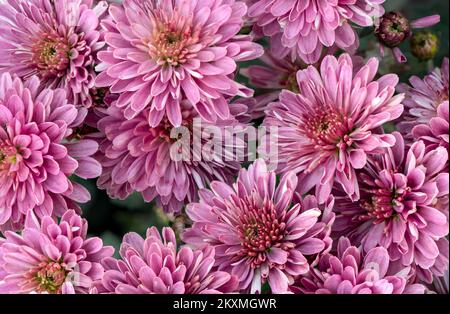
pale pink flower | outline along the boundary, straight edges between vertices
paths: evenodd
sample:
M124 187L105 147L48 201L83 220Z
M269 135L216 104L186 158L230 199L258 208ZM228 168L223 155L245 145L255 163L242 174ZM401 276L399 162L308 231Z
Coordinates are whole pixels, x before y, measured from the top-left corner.
M297 56L308 64L316 63L322 55L323 48L336 46L343 49L351 49L358 44L357 34L352 27L351 23L364 27L373 26L375 18L382 16L384 12L382 5L384 0L303 0L247 0L249 7L248 17L255 22L255 27L262 29L256 31L270 37L272 44L272 50L280 59L291 53L293 59Z
M448 158L446 151L442 146L427 152L423 141L417 141L409 148L405 148L404 141L399 132L393 132L397 143L391 148L387 148L384 154L371 155L367 164L358 174L358 179L360 183L361 199L357 202L352 202L345 196L337 196L335 210L337 214L336 221L333 227L335 234L348 236L354 245L361 245L365 253L377 246L384 246L388 251L391 261L396 261L404 267L412 266L421 280L431 282L433 274L437 276L443 276L445 270L448 266L448 242L446 238L449 232L449 226L448 217L436 207L440 199L448 197L449 189L449 174L445 168Z
M104 168L98 182L98 187L106 189L109 195L114 198L124 199L134 192L140 192L145 200L149 202L156 199L159 206L163 207L166 212L179 212L185 203L197 201L197 190L205 187L213 180L231 182L240 168L238 161L226 159L227 153L225 138L228 136L235 137L235 147L244 147L244 143L236 136L224 130L220 139L221 151L212 152L212 156L206 156L203 147L208 139L203 138L194 146L194 136L199 136L205 131L209 124L202 121L202 126L195 127L199 117L195 110L189 105L182 105L182 129L178 129L190 142L186 143L176 137L172 138L171 133L174 127L166 117L157 127L153 128L148 125L148 111L144 111L130 120L126 119L120 109L115 106L110 107L103 118L98 123L99 130L103 133L103 137L100 141L100 150L96 156ZM235 120L216 121L216 126L229 127L235 126L245 130L245 125ZM230 109L234 116L238 117L246 113L246 106L242 104L231 104ZM181 159L174 153L182 153ZM193 133L194 128L200 132Z
M0 238L0 294L35 293L63 294L88 293L96 281L101 280L103 276L103 268L101 264L101 260L112 255L114 251L113 247L103 246L102 239L95 237L87 238L87 221L79 216L71 209L63 215L58 224L51 216L45 216L39 221L32 211L28 212L24 228L19 234L6 230L4 239Z
M449 59L445 58L442 64L441 68L436 68L422 79L416 76L412 76L409 80L410 84L399 84L398 90L406 95L404 102L406 109L401 121L398 125L398 130L404 135L409 137L412 130L416 125L421 124L429 125L432 118L438 116L438 110L442 110L441 115L446 113L445 104L448 112L449 90ZM444 107L440 108L443 103Z
M355 246L351 246L350 241L343 237L339 239L337 247L337 255L325 254L321 257L317 267L311 269L307 275L301 276L291 288L293 292L301 294L424 294L427 290L423 285L412 283L411 276L413 272L410 267L406 267L399 270L390 262L388 251L382 247L373 248L365 254Z
M99 53L100 63L96 68L102 72L95 81L99 87L110 87L111 92L121 94L115 106L125 109L124 114L127 119L132 119L145 109L149 124L154 128L166 117L173 126L180 126L183 120L182 113L182 103L188 103L205 121L212 122L231 118L227 98L235 96L247 97L252 95L252 91L235 81L234 77L237 69L237 62L256 58L263 54L262 46L252 42L250 36L238 35L243 23L243 17L248 9L242 1L226 0L207 1L203 0L143 0L125 0L122 5L111 4L109 11L111 19L103 22L108 50Z
M0 72L9 72L26 79L34 75L38 76L44 88L61 88L65 89L69 102L77 106L91 107L93 101L91 93L96 75L93 67L97 61L96 54L104 45L99 25L99 18L106 12L108 4L104 1L100 1L94 6L92 0L8 0L0 4L0 15L2 19L0 23Z
M394 95L398 77L394 74L385 75L375 81L373 80L377 72L378 62L375 58L371 59L359 70L355 72L351 57L345 53L337 59L333 56L325 57L320 67L320 72L312 66L298 72L297 77L299 88L298 94L285 90L280 93L280 101L269 105L264 126L278 126L278 151L276 156L271 156L273 161L278 163L278 170L282 173L292 171L299 175L301 193L305 193L315 187L315 193L320 203L324 202L330 193L335 181L344 188L345 192L354 200L359 199L359 190L355 170L363 168L366 163L367 155L381 152L381 148L392 146L396 139L391 135L382 133L380 126L399 117L403 111L403 95Z
M215 294L235 292L238 286L237 278L225 272L214 270L214 249L210 246L204 246L200 249L194 250L185 245L177 251L177 242L173 230L169 228L163 228L161 237L156 227L148 228L145 240L136 233L125 234L120 250L121 259L107 258L102 261L105 268L105 274L96 287L97 292L102 293L129 294Z
M184 242L196 246L211 244L215 249L215 267L236 276L240 284L240 289L252 293L261 292L262 284L268 282L273 293L286 293L289 285L296 276L307 273L311 264L320 253L329 248L330 241L327 229L334 216L329 211L320 222L321 211L317 208L302 208L301 203L292 203L298 178L291 172L281 178L278 186L275 173L268 171L264 161L258 160L247 169L242 169L233 187L218 181L211 182L211 190L200 190L200 203L192 203L187 206L186 212L194 224L181 235ZM310 202L306 199L305 204Z
M49 215L60 216L70 208L80 210L76 202L85 203L91 198L88 190L78 183L72 181L68 178L75 175L85 179L98 177L101 172L101 165L91 157L98 149L98 144L92 140L83 139L79 140L73 135L74 128L78 126L84 118L74 105L67 103L65 89L43 89L38 78L32 77L24 83L18 78L12 78L7 72L0 76L0 146L0 230L20 228L28 211L33 210L38 217Z

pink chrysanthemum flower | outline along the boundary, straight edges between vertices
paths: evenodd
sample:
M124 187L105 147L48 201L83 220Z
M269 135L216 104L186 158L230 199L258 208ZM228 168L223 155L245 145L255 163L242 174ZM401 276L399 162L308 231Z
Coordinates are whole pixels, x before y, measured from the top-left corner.
M449 93L449 59L445 58L441 68L437 68L422 79L416 76L413 76L409 79L411 86L404 84L399 84L398 90L406 95L404 102L403 102L406 108L403 120L398 126L398 130L405 135L409 135L415 125L422 124L429 125L432 118L438 116L438 110L442 104L447 105L448 109ZM445 107L441 109L445 114Z
M308 274L299 278L291 288L293 292L301 294L422 294L426 292L426 288L420 284L411 284L411 268L407 267L400 270L390 263L388 251L382 247L372 248L367 254L363 254L357 247L351 246L350 241L343 237L339 239L337 250L337 255L324 254L321 258L317 267L312 269Z
M385 0L326 0L322 1L316 0L305 1L301 0L247 0L249 7L248 17L255 22L256 27L261 28L262 33L272 38L273 51L281 58L291 53L309 64L317 62L322 55L322 48L336 46L343 49L348 49L357 44L357 36L350 23L365 27L373 25L374 19L383 15L384 11L382 4Z
M412 36L412 30L415 29L430 27L440 22L440 16L438 15L427 16L410 22L405 16L398 12L388 12L375 21L375 32L380 44L380 53L383 58L384 56L386 47L392 50L393 55L397 62L402 63L407 62L407 59L399 47L403 42Z
M393 132L397 143L391 148L387 148L385 153L371 156L365 168L357 175L361 186L361 199L357 202L352 202L346 197L338 197L335 209L337 217L333 228L338 235L347 235L355 245L361 244L365 252L379 245L384 247L388 250L391 261L396 261L405 267L412 266L416 269L419 278L427 282L431 282L433 274L443 276L445 270L448 266L448 242L446 238L449 232L449 224L447 216L435 207L440 198L448 197L449 189L449 175L445 168L448 158L445 148L439 147L427 153L423 141L415 142L409 149L405 150L404 141L399 132Z
M277 188L275 172L269 172L263 160L258 160L247 169L242 169L236 182L232 187L222 182L216 181L211 183L211 190L200 190L200 203L190 203L186 210L190 219L194 222L193 226L185 231L181 237L186 243L198 246L208 243L214 246L216 255L216 265L219 269L235 275L240 283L240 289L253 293L260 292L263 283L268 282L273 293L282 293L287 291L288 285L297 276L307 272L311 261L328 246L329 241L324 233L328 222L317 222L322 212L317 208L304 210L300 204L292 204L297 181L297 177L293 173L289 173L282 177Z
M305 193L315 186L317 199L322 203L327 199L335 181L344 187L345 192L355 200L359 198L359 189L354 169L361 169L366 163L367 154L379 152L382 147L392 146L396 139L390 134L381 134L380 126L399 117L403 111L403 95L393 96L398 79L395 74L386 75L373 82L378 68L378 60L372 59L355 73L350 55L344 54L337 59L332 56L325 57L319 71L312 66L298 72L299 95L284 89L280 95L280 101L270 104L264 124L268 126L278 126L278 153L272 160L278 162L281 174L291 170L298 174L301 185L301 193Z
M13 294L22 293L38 293L61 294L88 293L93 286L95 281L101 280L104 274L101 260L112 255L115 250L111 247L104 247L101 239L96 237L87 238L87 221L79 216L71 209L63 215L59 224L50 216L43 217L41 221L30 211L27 215L25 226L20 235L10 231L5 231L5 238L0 240L0 294L5 293Z
M90 107L92 103L91 90L94 86L96 74L94 68L96 61L96 54L104 45L99 25L99 18L107 10L107 3L100 0L94 8L92 0L9 0L0 5L0 14L3 18L0 22L0 72L10 72L26 79L34 75L39 76L44 88L65 88L69 102L79 106Z
M180 126L182 122L182 103L187 101L205 121L214 122L218 119L228 119L230 114L227 99L231 96L251 96L251 91L235 81L234 76L237 67L236 62L253 59L262 55L263 51L261 46L252 42L250 36L238 35L243 23L243 17L248 9L242 1L226 0L203 1L167 0L147 0L143 1L125 0L122 5L111 5L109 12L112 19L103 22L108 50L98 54L102 63L96 68L102 72L97 79L97 86L110 86L113 93L121 93L116 105L121 108L125 108L126 119L131 119L147 108L146 114L150 125L156 127L166 116L172 125Z
M110 197L123 199L136 191L142 193L145 200L149 202L156 198L158 205L162 206L166 212L179 212L186 202L196 202L198 189L206 187L213 179L230 183L240 168L239 162L225 158L230 151L225 146L225 136L235 137L224 130L221 137L222 142L218 143L223 149L212 154L211 159L202 152L200 146L205 144L206 139L199 139L198 143L194 145L194 137L198 138L207 128L208 124L202 121L202 125L197 124L199 116L190 105L183 105L182 114L182 126L187 134L182 135L191 142L185 142L177 137L171 138L173 127L166 117L157 127L153 128L148 125L147 112L143 112L128 121L118 107L113 106L108 109L107 116L101 119L98 124L99 130L103 132L104 136L100 143L100 150L97 157L103 167L103 171L98 181L99 188L106 189ZM216 126L231 127L235 125L237 131L245 129L245 125L234 120L216 121ZM232 104L231 110L235 116L245 115L246 105ZM244 147L242 140L235 136L236 147ZM179 153L180 143L183 150L181 159L174 155L174 151ZM194 135L194 129L198 131Z
M24 83L18 78L11 78L10 74L6 73L0 76L0 145L0 229L19 229L28 210L33 210L40 217L47 215L61 216L68 208L79 209L75 202L87 202L90 198L89 192L80 184L70 181L69 177L75 174L82 178L93 178L99 176L101 172L101 165L91 157L98 149L97 142L90 140L79 140L72 137L73 129L84 119L77 110L75 106L67 103L65 91L61 89L42 89L38 79L34 76Z
M120 249L121 261L113 258L107 258L102 261L106 271L104 276L97 286L97 292L102 293L131 294L204 294L232 293L236 291L238 283L235 277L225 272L214 270L214 249L209 246L205 246L201 249L194 250L186 246L177 251L177 242L173 230L169 228L163 228L161 237L156 227L148 228L145 240L136 233L126 234Z

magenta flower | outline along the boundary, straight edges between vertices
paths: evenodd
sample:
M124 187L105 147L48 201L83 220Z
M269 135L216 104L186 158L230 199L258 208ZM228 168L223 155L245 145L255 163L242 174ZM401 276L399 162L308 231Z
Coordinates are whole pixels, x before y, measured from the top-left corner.
M223 182L215 181L211 183L211 190L200 190L200 203L190 203L186 210L189 217L194 222L193 226L185 231L182 236L184 241L195 246L210 244L215 248L216 260L215 264L219 269L235 275L240 283L240 289L252 292L261 292L262 283L268 282L273 293L282 293L287 291L289 282L293 282L296 276L306 273L309 269L309 258L313 259L328 246L329 241L324 230L327 226L328 217L322 222L318 222L321 211L316 208L304 210L300 204L292 204L297 181L296 176L292 173L285 174L276 188L276 176L274 172L269 172L264 161L258 160L247 169L241 169L236 183L231 187Z
M440 16L436 15L424 17L410 22L405 16L398 12L388 12L375 21L375 32L380 44L380 53L383 58L384 56L386 47L391 49L394 57L399 63L404 63L408 60L399 47L403 42L412 36L412 30L429 27L434 25L440 22Z
M271 37L273 50L280 59L291 53L293 59L297 56L308 64L316 63L322 55L322 48L336 46L343 49L349 49L358 44L358 37L349 22L365 27L373 25L373 19L382 16L384 12L382 4L385 0L325 0L321 1L317 0L306 1L302 0L247 0L249 7L248 17L255 22L255 26L265 35Z
M405 267L411 266L415 267L418 277L427 282L431 282L433 274L443 276L445 270L448 266L448 242L446 238L449 232L449 224L447 216L434 206L439 200L448 196L449 190L449 175L445 168L448 157L446 150L442 146L426 153L424 142L420 141L414 143L410 148L405 151L404 141L399 132L393 132L397 143L391 148L387 148L385 153L371 156L365 168L357 175L361 186L361 199L357 202L351 202L347 197L337 197L337 203L335 207L337 217L333 228L338 235L347 235L355 245L361 244L365 252L377 246L382 246L386 248L392 261L396 261Z
M0 14L2 18L0 29L0 72L8 72L26 79L34 75L39 77L44 88L61 88L65 89L69 102L79 106L90 107L92 103L91 89L93 88L96 75L94 68L97 52L105 45L99 30L99 19L107 9L107 3L100 0L94 8L92 0L8 0L0 5Z
M111 256L115 250L111 247L104 247L101 239L96 237L87 238L87 221L79 216L71 209L63 215L59 224L50 216L43 217L40 222L32 211L28 212L24 228L20 235L10 231L5 231L5 238L0 240L0 294L35 293L65 294L82 293L88 293L95 281L100 280L103 276L103 268L100 262L103 258Z
M380 148L392 146L396 139L390 134L380 134L379 128L386 122L391 121L399 117L403 111L402 101L403 95L393 96L398 79L394 74L386 75L373 82L378 68L378 60L372 59L355 74L350 55L344 54L337 59L332 56L325 57L319 71L312 66L298 72L297 77L299 88L299 95L284 89L280 95L280 101L270 104L264 124L268 126L278 126L278 154L272 158L278 162L280 173L292 171L299 175L301 194L306 193L315 186L317 199L322 204L329 196L335 181L341 185L349 196L354 200L359 199L359 189L354 169L362 169L366 163L367 155L380 152Z
M55 215L60 216L69 208L79 210L79 206L74 202L87 202L90 198L89 192L80 184L70 181L69 177L75 174L82 178L93 178L99 176L101 172L101 165L90 156L96 152L98 147L97 142L90 140L79 140L72 137L73 129L84 119L77 110L75 106L67 103L65 91L61 89L43 89L38 79L34 76L24 83L18 78L11 78L10 74L4 73L0 78L0 125L4 126L0 130L0 230L11 229L19 229L23 223L25 216L30 209L34 211L38 217Z
M373 248L366 254L362 253L357 247L351 246L350 242L347 238L341 237L337 247L337 256L326 254L322 256L317 267L312 269L307 275L301 276L291 288L295 293L306 294L399 294L422 294L426 292L426 288L420 284L413 284L411 279L412 271L409 266L400 270L390 263L388 251L382 247Z
M185 203L197 201L197 190L206 187L213 179L230 183L240 168L239 163L225 158L227 150L224 145L221 152L216 153L209 159L197 149L193 142L194 138L193 129L198 129L203 132L208 125L202 121L202 127L195 127L198 116L195 110L190 105L183 105L182 116L183 114L182 126L190 138L187 146L184 141L177 138L171 138L172 125L166 117L156 128L149 127L146 110L130 120L125 119L119 108L112 106L107 112L107 116L101 119L98 124L99 129L105 134L100 143L100 150L97 157L103 167L103 171L98 181L98 187L106 189L109 195L114 198L124 199L136 191L141 193L145 200L149 202L156 198L158 205L162 206L166 212L179 212ZM234 116L245 115L246 105L238 104L233 104L230 109ZM246 126L234 120L216 121L216 126L242 126L242 131ZM179 158L173 152L179 152L179 144L183 145L188 152L182 151L183 155ZM236 147L243 145L236 136ZM229 134L224 131L222 139ZM201 139L203 145L206 139Z
M437 68L428 75L421 79L414 75L409 79L411 86L404 84L399 84L398 88L400 92L405 93L406 97L403 104L408 108L404 115L403 120L398 126L398 130L408 137L412 130L416 125L421 124L429 125L432 118L438 116L438 110L445 101L448 109L449 93L449 59L445 57L441 68ZM441 110L444 115L446 110L444 106Z
M205 1L164 0L160 1L152 0L139 1L135 0L125 0L121 6L112 4L109 11L111 19L103 22L108 50L98 53L102 63L96 68L102 72L97 79L97 86L110 86L113 93L122 93L115 105L125 109L125 117L130 120L145 109L150 126L155 127L167 116L169 122L175 126L180 126L183 120L182 113L182 103L188 103L205 121L214 122L218 119L228 119L230 114L227 101L230 96L251 96L252 91L235 81L236 62L257 58L263 54L262 46L252 42L249 36L239 35L247 9L243 2L231 0Z
M209 246L204 246L200 249L194 250L186 246L177 251L177 244L174 232L169 228L163 228L162 239L156 227L148 228L145 240L136 233L126 234L120 249L121 261L113 258L107 258L102 261L106 271L104 276L97 286L97 292L102 293L131 294L204 294L231 293L236 291L238 283L235 277L225 272L213 270L214 260L214 249Z

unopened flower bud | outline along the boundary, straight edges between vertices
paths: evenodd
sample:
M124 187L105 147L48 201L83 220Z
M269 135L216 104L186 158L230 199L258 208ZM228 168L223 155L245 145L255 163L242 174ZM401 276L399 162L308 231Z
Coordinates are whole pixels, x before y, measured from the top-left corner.
M410 49L412 54L421 61L426 61L431 59L437 54L439 47L439 40L437 36L431 32L427 31L422 31L414 34L411 39L410 44Z
M381 19L379 24L375 30L376 35L381 43L390 48L393 48L398 46L406 39L411 36L411 27L409 22L407 18L400 13L396 12L389 12L384 15Z

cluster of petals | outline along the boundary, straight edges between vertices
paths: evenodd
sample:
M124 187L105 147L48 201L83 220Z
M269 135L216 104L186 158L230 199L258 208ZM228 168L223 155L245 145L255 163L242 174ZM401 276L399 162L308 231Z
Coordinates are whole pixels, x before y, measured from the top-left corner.
M79 209L77 202L83 203L88 201L90 197L89 191L80 184L69 180L73 174L85 179L98 177L101 172L101 165L91 157L98 149L98 145L95 141L86 139L78 139L75 134L76 128L83 120L83 114L79 112L75 106L67 102L65 89L43 89L38 77L33 77L23 83L19 77L13 77L8 73L4 73L0 77L0 229L19 229L23 224L27 211L32 210L40 217L47 215L61 216L68 208Z
M33 293L56 294L75 294L89 293L94 287L94 283L103 277L104 271L100 261L112 255L114 251L113 247L103 246L102 240L97 237L87 238L87 221L79 216L72 209L63 215L58 224L50 215L39 219L30 211L27 215L25 225L20 234L9 231L5 231L5 238L0 238L0 294L26 294Z
M90 107L93 103L92 91L94 87L96 75L94 68L97 58L97 52L102 49L104 45L103 36L100 32L100 20L105 14L108 5L106 1L97 1L95 6L93 0L9 0L0 3L0 15L2 19L0 27L0 72L6 72L13 73L26 80L34 75L38 76L45 88L61 88L65 89L69 102L77 106Z
M292 62L289 58L279 59L269 52L267 52L259 59L264 65L252 65L247 68L245 68L240 71L244 76L248 78L251 85L260 88L277 90L286 89L293 91L298 90L296 75L299 70L306 67L304 63L298 61Z
M236 62L254 59L264 54L262 47L252 41L250 36L238 34L244 22L243 17L248 10L244 2L232 0L144 0L124 0L122 5L112 4L109 9L110 18L102 22L108 49L99 53L100 64L96 68L101 72L96 81L98 87L109 87L112 93L121 93L115 105L124 109L125 116L130 119L145 111L149 124L155 128L166 117L173 126L180 126L182 122L182 103L188 103L205 121L214 122L219 119L229 119L231 114L228 105L228 98L235 96L247 97L253 95L251 90L235 81Z
M431 118L428 124L420 124L416 126L412 129L412 134L415 139L421 140L426 144L427 149L432 150L440 146L446 148L448 154L449 152L449 101L444 101L437 109L437 114L435 117Z
M353 61L347 53L338 58L326 55L319 70L312 66L298 72L297 77L299 94L283 89L279 101L269 104L264 125L278 127L277 141L278 145L277 155L272 157L279 165L278 170L282 173L292 171L298 174L301 185L301 193L305 193L315 187L315 195L322 204L330 194L335 181L340 184L353 201L359 199L359 188L355 170L365 167L368 155L380 153L383 147L394 146L395 140L393 135L383 133L379 128L384 124L400 117L403 111L402 99L405 97L401 94L393 96L399 78L394 74L389 74L374 80L378 67L378 61L373 58L358 70L354 72Z
M280 58L290 55L294 60L297 56L306 63L311 64L316 63L322 55L324 48L335 46L345 50L353 49L358 43L358 37L351 23L364 27L374 26L374 20L384 15L383 0L305 0L247 0L249 7L248 18L255 23L256 32L271 37L272 51Z
M148 127L147 112L142 112L132 119L128 120L124 117L123 111L115 106L108 108L106 116L100 119L97 126L104 136L100 140L100 147L96 157L101 163L103 170L98 182L99 188L106 189L110 197L124 199L136 191L142 194L143 198L149 202L155 199L167 212L178 213L186 202L195 202L198 198L197 193L198 189L206 187L212 180L219 180L225 182L231 182L239 170L240 166L239 162L226 159L227 153L225 142L227 137L232 138L237 148L239 139L234 132L228 132L224 129L217 145L221 145L222 149L218 151L213 151L211 156L202 151L203 145L207 139L199 138L198 146L194 136L198 139L208 126L189 105L183 105L183 118L180 133L186 138L180 140L171 136L173 130L170 121L166 118L155 128ZM217 121L215 125L227 127L236 126L236 132L245 131L245 124L233 119L223 121ZM245 115L247 108L244 104L231 104L231 112L245 120ZM199 131L194 134L193 128ZM181 156L177 156L181 150Z
M241 290L254 293L262 291L262 285L268 282L273 293L283 293L288 291L289 282L293 283L294 278L309 271L310 264L314 262L318 254L329 248L330 240L326 230L333 219L332 212L321 219L321 212L319 208L302 208L301 203L294 203L295 190L297 186L297 177L292 172L282 176L278 185L275 173L268 170L264 161L259 159L247 168L241 170L233 187L218 181L211 182L211 190L200 190L200 203L192 203L187 206L186 213L194 223L191 228L185 230L182 236L183 242L200 247L206 243L215 247L216 267L237 277ZM314 201L306 201L308 205Z
M337 235L346 235L356 245L361 245L365 253L377 246L382 246L388 250L391 261L395 261L404 267L412 266L420 279L426 282L431 282L434 274L439 277L443 276L448 267L449 255L449 245L446 237L449 233L448 206L447 214L436 207L440 199L448 198L449 188L449 175L446 166L448 159L447 151L442 146L428 152L422 141L417 141L409 147L405 147L403 137L397 132L393 132L397 143L391 148L387 148L384 154L371 156L365 168L358 173L358 177L361 184L361 197L359 201L351 202L346 196L336 197L336 221L333 227L333 233Z
M105 268L105 276L98 282L95 292L100 293L131 294L216 294L236 292L238 285L236 278L227 273L213 269L215 263L214 250L211 246L204 246L200 249L193 250L185 245L177 251L177 241L172 228L163 228L161 237L156 227L148 228L145 240L136 233L125 234L120 250L121 259L105 258L102 263Z
M385 0L0 0L0 294L249 294L449 294L449 58L444 58L440 67L431 70L440 48L439 36L430 31L414 32L441 22L440 14L410 20L400 12L384 11L392 5ZM172 227L149 226L145 233L125 232L117 254L97 236L88 236L87 222L81 215L83 203L96 215L89 189L96 185L100 193L131 205L126 199L136 195ZM408 61L401 49L410 40L410 53L432 71L423 77L413 76L404 84L389 63L379 64L384 59L372 56L379 47L382 58L389 48L398 63ZM412 69L398 65L400 76ZM96 227L89 232L104 232Z
M306 67L305 64L299 61L292 62L288 56L280 60L270 52L266 52L259 60L263 64L252 65L246 68L241 69L240 72L244 77L248 78L251 85L257 88L264 89L265 93L249 99L249 112L253 120L263 118L268 104L277 100L282 89L285 89L293 91L298 91L298 87L296 79L296 73L301 69Z
M448 155L449 151L449 58L444 58L441 68L436 68L422 79L416 76L412 76L409 81L411 85L405 84L400 84L398 89L406 95L404 102L405 107L407 108L401 122L397 125L398 130L409 139L420 140L424 142L427 150L433 150L440 146L446 148Z
M388 251L382 247L376 247L369 250L366 254L356 247L351 245L350 241L347 238L341 237L338 242L336 255L328 254L322 255L317 266L310 271L306 276L301 276L291 288L293 292L301 294L421 294L425 293L426 289L422 284L416 284L412 283L412 274L410 266L399 270L390 261Z

